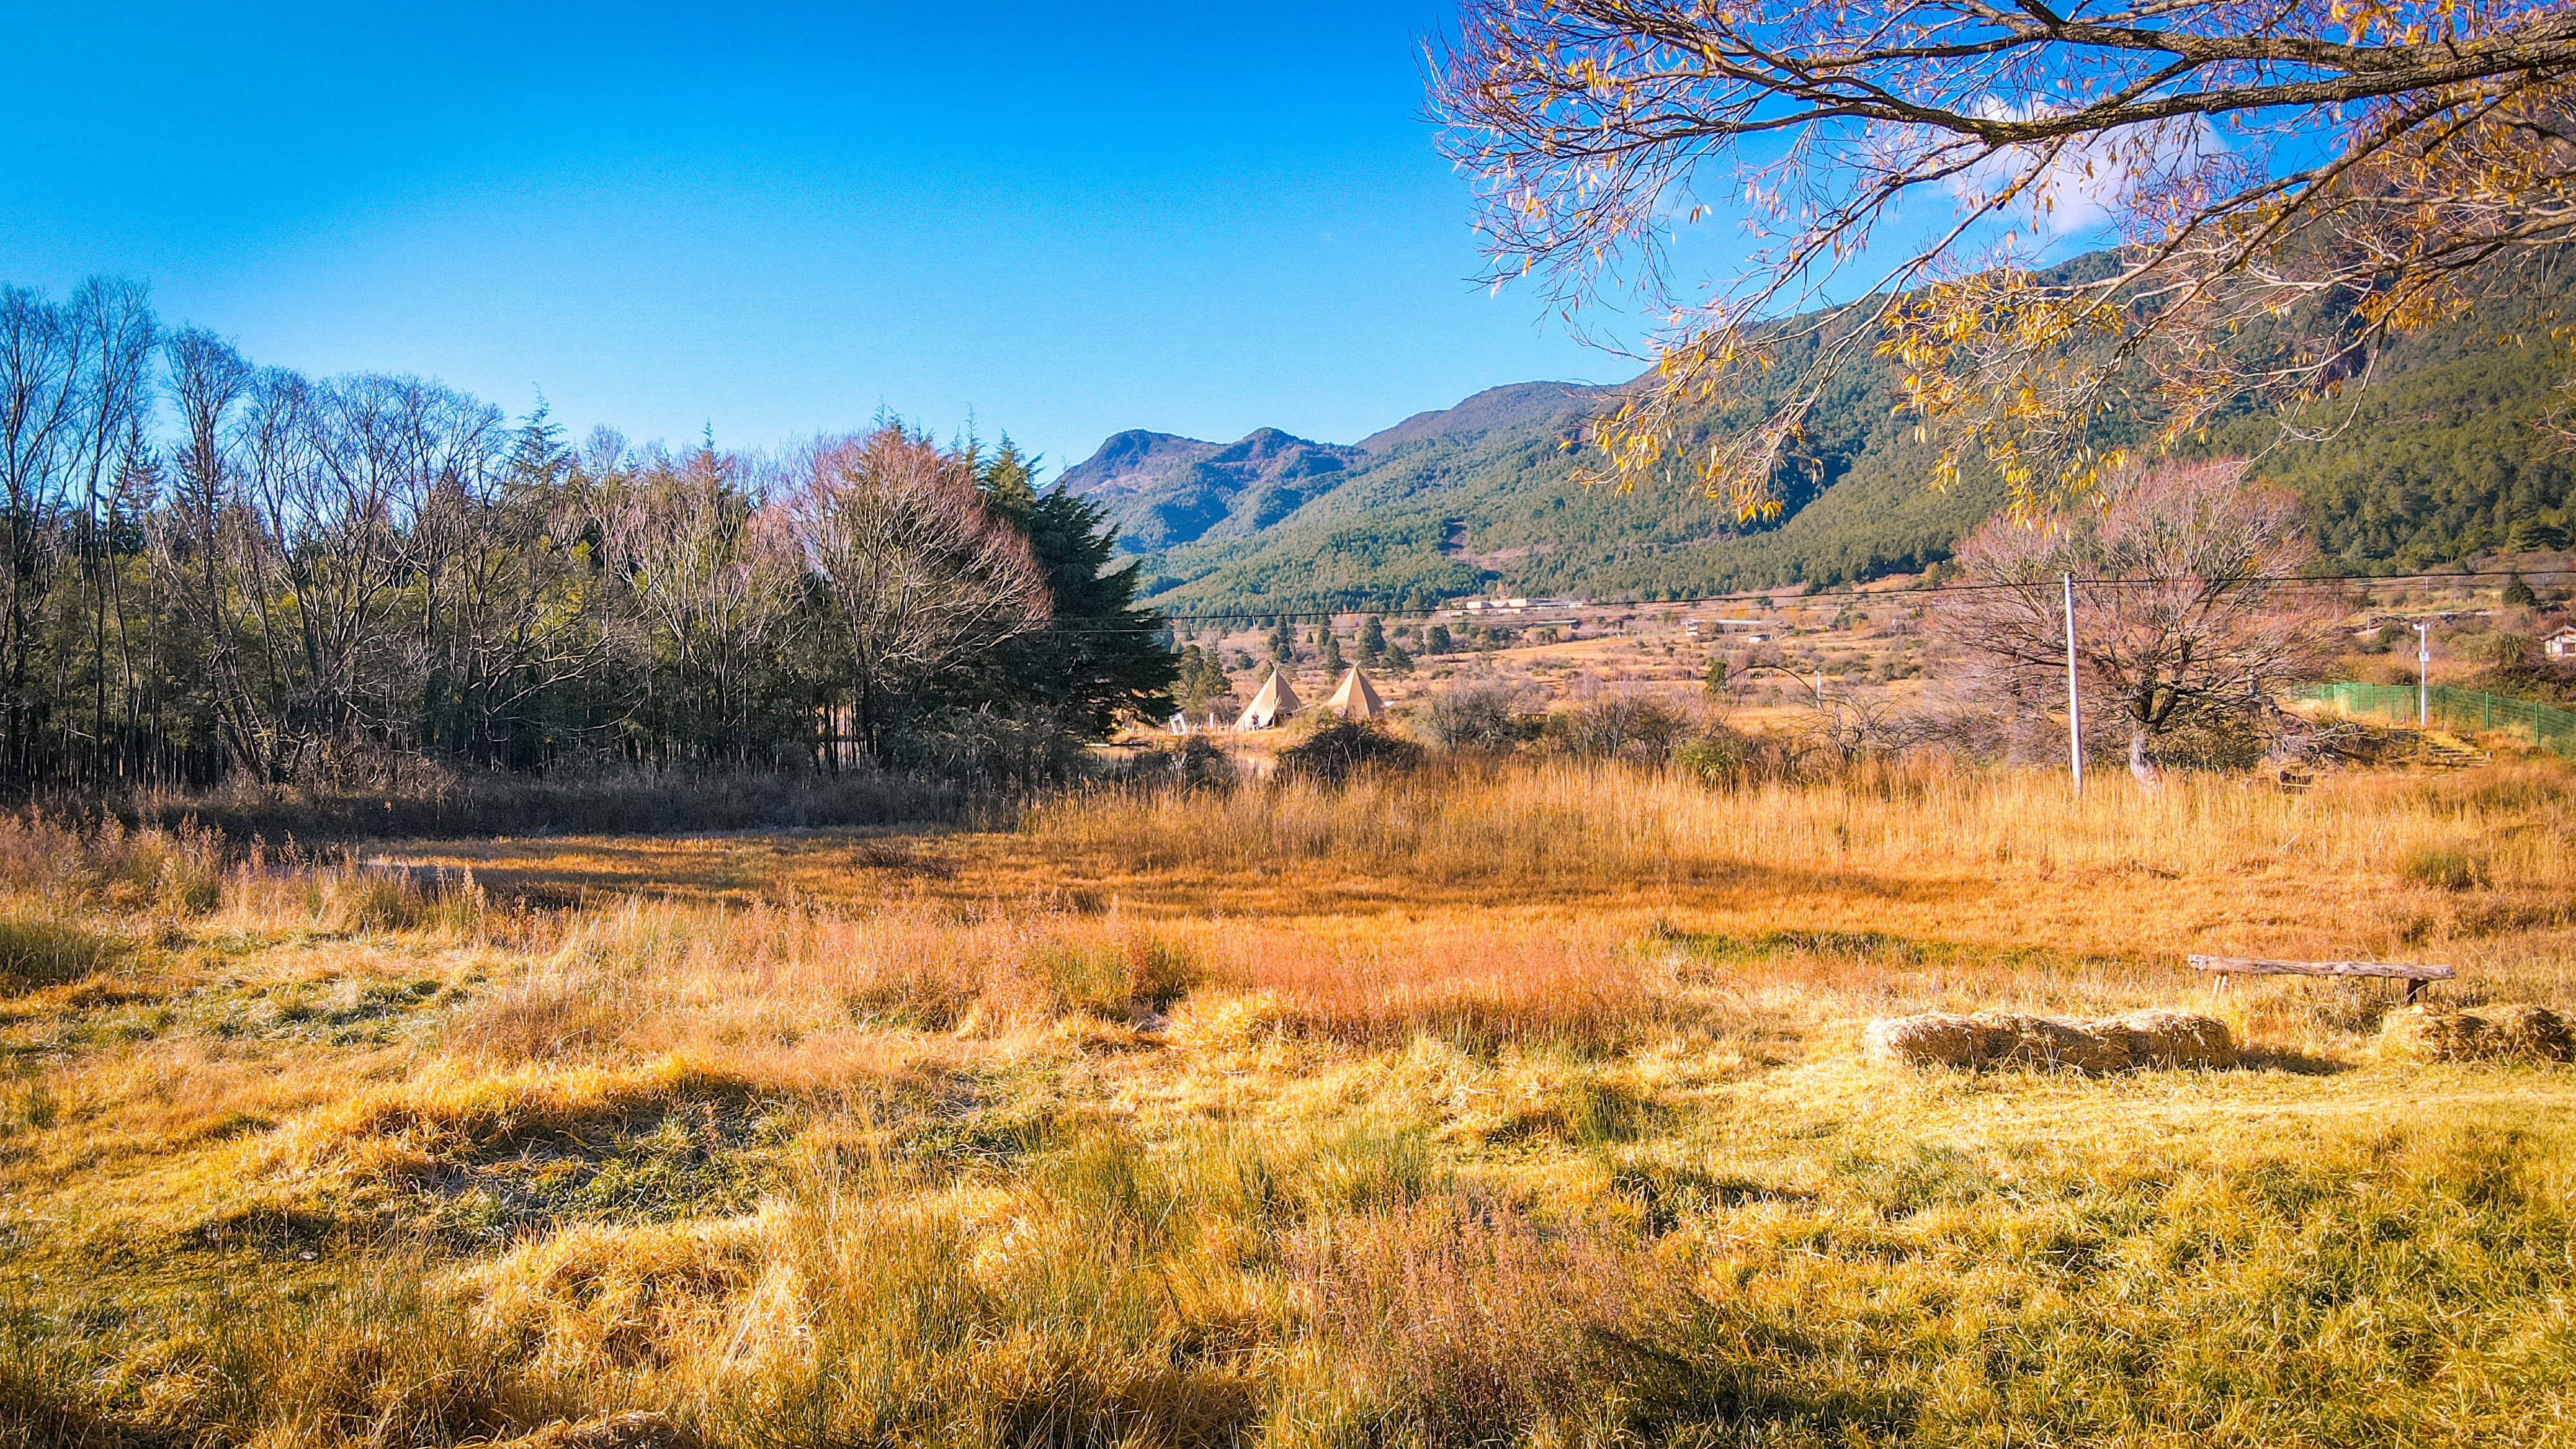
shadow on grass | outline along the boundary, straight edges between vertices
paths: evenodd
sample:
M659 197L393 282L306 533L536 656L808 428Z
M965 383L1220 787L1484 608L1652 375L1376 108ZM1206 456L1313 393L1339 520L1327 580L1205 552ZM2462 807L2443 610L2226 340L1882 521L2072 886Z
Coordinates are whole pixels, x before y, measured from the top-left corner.
M2357 1070L2359 1063L2323 1057L2284 1048L2262 1048L2250 1047L2240 1053L2238 1066L2245 1070L2276 1070L2304 1076L2333 1076Z

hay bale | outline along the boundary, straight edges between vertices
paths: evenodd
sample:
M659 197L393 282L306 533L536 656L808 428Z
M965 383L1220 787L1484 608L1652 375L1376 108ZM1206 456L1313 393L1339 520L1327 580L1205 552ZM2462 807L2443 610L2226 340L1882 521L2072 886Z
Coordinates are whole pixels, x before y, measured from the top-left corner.
M2576 1035L2567 1016L2525 1003L2459 1009L2420 1004L2393 1011L2383 1021L2377 1049L2382 1057L2416 1061L2566 1061L2576 1056Z
M1979 1013L1975 1019L1988 1024L1998 1035L2001 1049L1989 1059L1992 1064L2047 1067L2097 1074L2125 1070L2130 1064L2126 1040L2097 1030L2092 1023L2009 1013Z
M1993 1028L1979 1020L1945 1013L1933 1012L1914 1016L1873 1020L1864 1031L1864 1052L1870 1059L1898 1065L1972 1067L1982 1065L1991 1057Z
M2132 1066L2172 1068L2232 1068L2238 1064L2238 1050L2225 1023L2209 1017L2175 1010L2151 1009L2095 1025L2098 1030L2123 1036Z
M2158 1010L2096 1022L1994 1012L1963 1016L1938 1012L1872 1021L1864 1031L1864 1049L1872 1060L1913 1067L2037 1066L2104 1075L2137 1067L2228 1067L2237 1062L2236 1046L2223 1022L2183 1012Z
M2516 1059L2561 1062L2576 1058L2576 1022L2560 1013L2528 1004L2515 1003L2473 1008L2468 1012L2487 1023L2491 1039L2496 1045L2500 1055Z
M2382 1057L2420 1061L2472 1060L2484 1055L2485 1023L2456 1010L2416 1004L2392 1012L2382 1021L2377 1050Z

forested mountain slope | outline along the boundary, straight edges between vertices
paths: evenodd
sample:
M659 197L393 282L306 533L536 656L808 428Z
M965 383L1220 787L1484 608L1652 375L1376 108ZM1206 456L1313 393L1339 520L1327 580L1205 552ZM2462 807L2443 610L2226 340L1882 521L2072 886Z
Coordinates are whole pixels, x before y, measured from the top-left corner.
M1739 527L1721 505L1684 486L1623 495L1571 482L1579 456L1565 441L1612 389L1528 383L1487 391L1449 411L1417 415L1341 453L1340 466L1237 495L1224 512L1187 535L1157 518L1137 537L1154 603L1170 612L1415 606L1474 591L1674 598L1797 582L1826 586L1919 567L1947 556L1951 544L2001 503L2001 486L1975 469L1946 492L1929 487L1931 451L1915 440L1885 363L1867 362L1844 378L1778 482L1785 509L1772 522ZM2576 461L2541 420L2565 398L2555 390L2567 354L2544 325L2553 297L2505 307L2389 348L2372 383L2301 420L2317 440L2285 442L2272 417L2238 417L2193 450L2252 455L2257 473L2296 489L2311 501L2321 550L2340 569L2387 572L2452 564L2489 551L2566 546Z
M1118 527L1123 549L1133 552L1246 536L1293 513L1307 501L1340 485L1351 469L1369 461L1362 449L1311 442L1265 427L1228 446L1140 430L1113 435L1094 456L1063 475L1066 490L1099 504Z
M2559 387L2569 354L2547 334L2546 298L2493 310L2481 321L2402 341L2388 352L2378 381L2302 419L2308 427L2333 430L2317 441L2283 441L2269 419L2247 418L2215 433L2208 451L2255 455L2258 473L2295 490L2309 501L2321 551L2331 565L2350 572L2416 571L2459 562L2485 553L2570 547L2576 491L2576 455L2550 415L2571 401Z

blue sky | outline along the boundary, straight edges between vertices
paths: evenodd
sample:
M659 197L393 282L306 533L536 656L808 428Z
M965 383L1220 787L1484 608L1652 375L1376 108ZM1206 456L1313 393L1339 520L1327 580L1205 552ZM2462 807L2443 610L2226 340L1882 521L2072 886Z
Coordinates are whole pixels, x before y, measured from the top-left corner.
M21 7L11 29L25 85L0 94L0 279L60 293L94 271L149 280L164 318L213 327L257 360L322 373L379 369L435 377L523 413L539 389L576 434L604 422L635 438L761 447L894 412L947 434L972 416L986 437L1007 431L1061 468L1128 426L1228 440L1263 424L1340 442L1503 381L1628 377L1636 364L1577 344L1531 292L1478 287L1469 185L1435 154L1422 111L1418 42L1450 13L1443 3L903 6L797 4L143 3Z

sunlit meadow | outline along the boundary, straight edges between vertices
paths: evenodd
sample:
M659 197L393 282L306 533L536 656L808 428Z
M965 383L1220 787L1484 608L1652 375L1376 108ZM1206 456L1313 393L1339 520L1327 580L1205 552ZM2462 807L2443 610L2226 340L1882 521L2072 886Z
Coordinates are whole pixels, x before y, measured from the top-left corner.
M2576 1007L2576 774L2542 762L2450 775L2346 772L2305 793L2192 777L2149 799L2121 779L2072 800L2061 777L1914 763L1812 783L1712 789L1677 776L1567 763L1451 761L1350 784L1075 792L976 827L426 842L343 857L227 847L210 834L13 822L0 835L6 1337L0 1340L0 1434L23 1444L2435 1444L2576 1442L2576 1083L2565 1068L2383 1063L2372 1048L2388 985L2268 980L2216 995L2183 964L2189 951L2437 960L2460 969L2445 997ZM1869 1018L1935 1008L2100 1014L2153 1004L2216 1013L2248 1047L2243 1067L2094 1079L2043 1072L1913 1074L1862 1060Z

